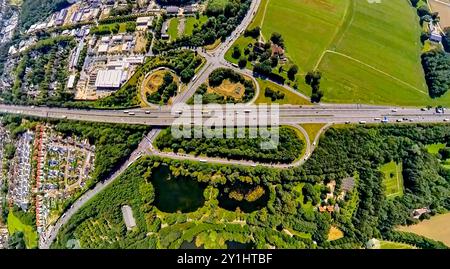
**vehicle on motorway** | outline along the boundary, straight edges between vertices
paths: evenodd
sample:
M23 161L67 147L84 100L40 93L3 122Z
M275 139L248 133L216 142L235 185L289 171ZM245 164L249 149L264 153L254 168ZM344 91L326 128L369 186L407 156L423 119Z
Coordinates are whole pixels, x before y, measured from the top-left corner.
M145 114L150 114L152 112L148 111L145 111Z
M366 124L366 121L362 120L358 122L360 123L358 124Z
M428 109L426 108L421 108L421 111L426 111Z
M195 81L197 78L196 74L192 79L192 81Z
M441 107L436 107L435 111L437 111L435 112L441 114L444 113L444 109Z
M67 116L65 115L62 116L63 119L67 119Z
M403 122L403 119L397 119L396 122Z
M399 110L395 109L392 109L391 112L397 112Z
M447 122L450 120L447 118L446 118L442 121Z
M128 114L130 112L128 110L124 110L123 112L124 114Z
M232 66L236 68L240 67L235 63L232 63Z
M129 111L128 115L132 116L136 114L134 112L130 112Z
M382 119L378 117L377 117L373 119L376 121L380 121Z
M206 163L208 161L205 159L200 159L199 161L203 163Z
M345 124L350 124L350 121L345 121Z
M413 119L409 119L409 122L413 122L415 120Z

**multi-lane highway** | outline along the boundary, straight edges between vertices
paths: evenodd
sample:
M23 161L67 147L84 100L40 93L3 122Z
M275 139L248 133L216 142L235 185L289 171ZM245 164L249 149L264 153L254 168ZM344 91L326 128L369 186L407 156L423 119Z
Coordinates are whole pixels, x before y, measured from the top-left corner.
M227 110L225 105L217 105L216 109L212 110L206 105L197 110L192 106L186 106L186 111L179 115L172 108L167 106L156 108L124 110L90 110L59 108L18 106L0 105L0 112L48 118L75 120L110 123L139 124L155 126L170 126L177 120L188 118L193 119L194 111L199 111L203 113L195 113L201 115L204 121L217 117L222 118L224 123L227 119L224 115ZM279 114L278 118L280 124L320 123L359 123L362 121L366 123L379 122L385 118L390 122L404 121L411 122L441 122L448 121L449 115L442 113L436 113L434 109L424 110L418 108L382 107L346 105L300 106L284 105L278 107ZM245 118L247 122L255 116L264 117L264 106L238 106L232 109L230 115L234 114L236 118L241 117ZM253 114L258 111L258 115Z

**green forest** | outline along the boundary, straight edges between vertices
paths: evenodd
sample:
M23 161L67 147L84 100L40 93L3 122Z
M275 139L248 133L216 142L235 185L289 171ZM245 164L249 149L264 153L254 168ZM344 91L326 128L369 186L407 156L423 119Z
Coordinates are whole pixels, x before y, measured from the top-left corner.
M286 163L290 163L300 157L304 147L304 143L294 130L288 127L281 127L279 130L279 140L275 149L261 149L261 142L270 142L270 138L263 138L259 135L255 138L249 138L249 128L243 130L245 138L237 138L237 130L234 131L234 139L230 139L226 138L226 130L222 130L222 138L195 138L189 139L183 138L175 139L171 134L170 129L165 129L155 142L155 145L162 150L169 150L175 152L186 153L196 155L205 155L209 157L218 157L241 160L249 160L268 163L277 162Z
M450 125L413 124L409 125L362 126L331 128L321 139L318 147L312 156L304 165L291 169L272 169L260 167L217 165L152 157L141 158L104 191L87 203L62 229L53 248L69 248L75 245L88 248L180 248L193 241L197 247L214 248L226 248L230 242L238 242L254 248L360 248L371 238L403 242L422 248L447 248L444 244L419 236L394 230L395 226L416 223L420 221L411 217L411 213L415 208L429 207L432 213L422 216L427 218L434 214L447 212L450 208L450 171L443 166L435 155L428 153L426 145L437 143L450 143ZM159 208L158 202L166 194L153 175L161 173L161 168L168 171L166 185L189 180L199 183L198 188L203 189L203 197L200 204L186 211L168 212ZM401 196L387 199L379 167L393 160L402 163L405 193ZM121 209L124 204L132 207L137 226L128 232L123 221ZM357 180L354 189L348 190L342 199L336 198L341 192L343 178L353 177ZM328 241L328 233L332 225L344 232L344 237L333 241ZM320 212L316 207L324 205L334 206L335 210L331 212ZM327 184L335 180L334 198L328 198L330 190ZM234 210L229 207L230 202L238 205ZM292 231L292 235L288 235L286 230Z

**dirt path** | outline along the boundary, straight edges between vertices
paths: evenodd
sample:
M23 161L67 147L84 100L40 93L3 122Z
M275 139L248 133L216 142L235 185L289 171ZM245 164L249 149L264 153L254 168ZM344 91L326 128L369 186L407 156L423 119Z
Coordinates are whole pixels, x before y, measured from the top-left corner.
M341 42L344 35L347 31L349 27L352 23L354 18L354 10L355 2L354 0L350 0L345 10L345 12L329 43L328 45L328 49L325 49L322 53L313 69L317 70L324 57L328 50L329 51L334 51L336 48L340 43ZM344 27L344 29L341 28Z
M185 24L186 20L185 17L184 17L180 18L180 19L178 27L178 37L180 37L184 34L185 28Z
M362 61L342 53L331 50L328 50L324 52L326 53L330 53L338 55L346 58L356 62L369 68L378 72L407 86L425 95L429 95L426 92L422 91L414 86L402 80L383 71L366 63Z

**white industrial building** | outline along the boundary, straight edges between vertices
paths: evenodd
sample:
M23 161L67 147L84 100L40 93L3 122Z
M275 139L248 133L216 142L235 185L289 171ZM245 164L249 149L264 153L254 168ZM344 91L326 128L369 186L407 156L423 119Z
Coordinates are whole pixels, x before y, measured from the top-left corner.
M111 70L106 69L104 70L99 70L96 78L95 85L96 89L101 91L102 90L118 90L122 84L126 79L127 75L127 72L120 70L115 69Z

